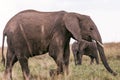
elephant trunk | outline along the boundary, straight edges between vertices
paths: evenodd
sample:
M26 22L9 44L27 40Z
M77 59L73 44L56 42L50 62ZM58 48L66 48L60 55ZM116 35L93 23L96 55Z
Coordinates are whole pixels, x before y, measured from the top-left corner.
M112 70L108 64L106 57L104 53L104 50L102 46L99 41L97 41L97 45L100 56L102 62L106 69L115 76L118 74L116 73Z
M95 33L91 35L91 38L96 41L97 46L100 57L103 64L106 69L115 76L116 75L118 74L114 72L110 67L108 63L105 55L103 46L101 37L99 32L96 26L95 27Z

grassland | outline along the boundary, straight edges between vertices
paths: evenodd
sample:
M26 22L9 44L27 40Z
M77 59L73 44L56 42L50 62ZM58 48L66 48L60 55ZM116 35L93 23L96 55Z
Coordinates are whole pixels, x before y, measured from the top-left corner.
M116 76L111 75L104 67L102 63L100 62L99 66L94 63L93 65L90 65L90 61L89 57L84 56L83 58L83 62L82 65L78 66L76 66L74 65L74 61L72 53L72 50L71 53L70 60L69 71L69 75L67 76L62 77L60 76L55 80L120 80L120 43L105 43L104 46L105 46L104 50L105 48L105 53L107 57L108 62L112 69L118 73L118 75ZM31 80L52 80L49 75L49 70L52 69L56 68L56 65L54 61L51 57L48 56L48 54L44 54L46 55L37 56L29 59L29 64L31 75ZM13 68L13 80L23 80L23 78L20 66L18 62L17 62ZM3 65L0 62L0 80L1 80L4 70L5 69ZM1 55L0 58L1 60Z

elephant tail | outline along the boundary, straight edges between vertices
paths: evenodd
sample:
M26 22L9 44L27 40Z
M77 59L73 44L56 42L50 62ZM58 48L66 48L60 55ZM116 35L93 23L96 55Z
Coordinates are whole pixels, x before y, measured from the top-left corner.
M4 33L3 32L3 36L2 45L2 60L1 61L5 67L5 63L4 50L4 42L6 34Z

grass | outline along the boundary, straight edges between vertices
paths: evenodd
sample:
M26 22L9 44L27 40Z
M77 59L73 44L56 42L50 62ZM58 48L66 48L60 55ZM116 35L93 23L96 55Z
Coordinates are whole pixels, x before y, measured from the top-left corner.
M64 78L62 75L57 78L57 80L120 80L120 43L105 43L104 45L105 53L107 57L108 62L111 67L114 71L118 73L118 75L116 76L111 75L104 67L102 63L101 64L101 61L99 65L93 64L94 65L90 65L90 61L89 57L84 56L83 59L82 65L78 66L76 66L74 65L74 61L72 53L72 50L71 52L69 68L69 74L68 76L64 76ZM42 55L34 57L29 59L29 65L31 76L31 80L52 80L49 75L49 70L51 69L55 69L56 67L56 65L53 59L47 54L43 55ZM23 80L22 71L21 73L21 68L18 62L17 62L13 68L13 80ZM4 69L5 69L1 63L0 65L0 80L3 75ZM1 56L0 58L1 60Z

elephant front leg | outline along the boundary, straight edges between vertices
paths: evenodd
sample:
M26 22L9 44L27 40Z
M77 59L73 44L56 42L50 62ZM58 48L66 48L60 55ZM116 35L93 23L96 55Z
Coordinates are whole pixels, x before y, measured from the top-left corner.
M99 59L98 54L95 58L96 64L99 64Z
M64 72L64 57L63 59L64 50L62 48L58 48L57 46L57 50L55 46L53 49L53 45L51 48L50 46L49 54L54 60L55 61L57 65L57 69L51 69L50 71L50 75L52 79L53 79L60 74L62 74L63 76ZM65 64L68 65L68 63Z
M89 56L91 60L90 62L91 66L94 62L94 57L90 56Z
M19 57L18 59L22 69L23 75L25 80L30 80L30 72L28 66L28 60L27 59L23 57Z
M75 65L77 65L77 59L78 61L77 56L77 51L73 51L73 53Z
M53 76L57 75L58 77L60 75L60 76L64 75L65 70L68 75L68 71L69 59L69 54L70 54L69 49L69 45L68 41L69 43L68 39L67 42L65 38L64 40L64 35L62 38L60 35L60 38L57 34L56 38L54 38L49 47L49 55L53 58L57 65L57 69L54 69L50 71L50 75ZM59 74L63 74L61 75Z
M70 48L69 43L65 48L64 50L65 52L63 56L64 66L64 71L66 71L66 75L70 74L69 73L69 60L70 54L70 50L69 46Z
M83 50L81 52L80 50L77 54L77 65L81 65L82 63L82 57L84 53Z
M50 72L50 76L53 77L60 74L63 74L63 62L64 64L63 59L63 52L54 53L57 55L51 56L55 61L57 65L57 69L51 69ZM49 54L50 54L50 53L49 52Z
M99 60L98 53L96 53L96 58L95 56L96 64L99 64Z

